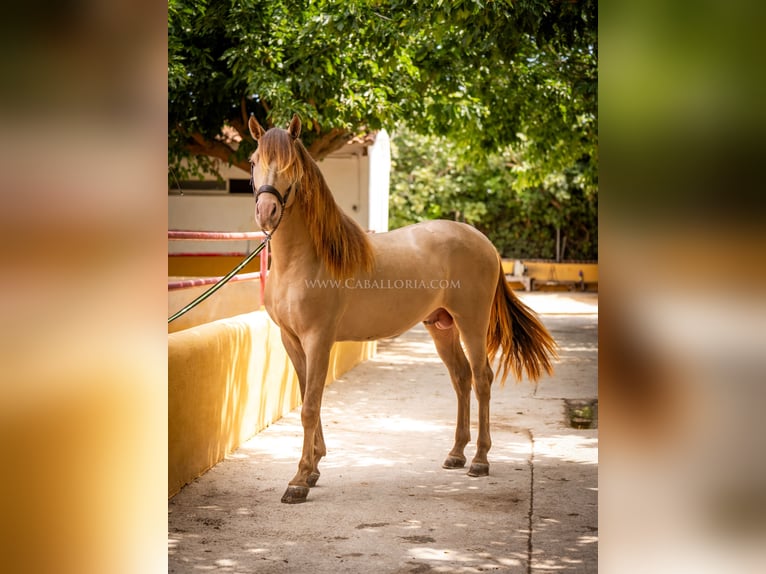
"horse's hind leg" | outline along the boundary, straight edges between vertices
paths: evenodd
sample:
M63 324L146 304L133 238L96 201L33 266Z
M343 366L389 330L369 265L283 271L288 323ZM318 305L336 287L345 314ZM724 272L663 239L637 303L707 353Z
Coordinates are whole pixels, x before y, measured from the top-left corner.
M489 472L489 465L487 455L491 447L490 426L490 412L491 384L494 376L487 357L486 342L487 324L472 323L468 325L458 322L458 328L465 347L473 378L473 388L478 401L479 419L479 429L477 441L477 449L468 472L468 476L487 476Z
M453 387L457 396L457 417L454 446L443 463L443 467L448 469L463 468L466 462L464 451L465 447L470 440L470 409L471 369L460 344L459 334L456 328L441 329L432 324L426 327L434 341L438 354L448 369Z

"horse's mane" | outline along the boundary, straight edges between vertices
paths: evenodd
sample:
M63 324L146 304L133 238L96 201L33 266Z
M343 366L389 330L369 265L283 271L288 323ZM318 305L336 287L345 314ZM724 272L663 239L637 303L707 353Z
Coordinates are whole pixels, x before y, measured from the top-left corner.
M358 270L371 271L374 258L369 238L362 228L338 207L319 168L302 143L300 139L293 140L287 131L280 129L271 129L266 132L259 142L259 148L265 152L261 156L261 161L278 166L279 171L285 171L292 180L300 182L300 187L294 191L297 205L303 213L307 229L317 255L324 263L332 276L337 279L343 279L351 276Z

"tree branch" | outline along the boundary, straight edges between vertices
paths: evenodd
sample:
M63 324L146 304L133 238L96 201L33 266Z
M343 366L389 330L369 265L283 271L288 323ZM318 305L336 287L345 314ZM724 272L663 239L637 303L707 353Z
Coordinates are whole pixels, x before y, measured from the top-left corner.
M192 141L187 141L186 149L196 155L205 155L230 163L246 172L249 172L249 162L246 160L237 160L234 156L235 152L230 146L220 141L207 139L200 133L195 132L188 135Z
M230 119L227 123L236 130L239 135L243 140L248 139L253 140L249 132L249 128L247 126L247 119L241 121L238 119Z
M308 150L311 156L317 161L321 160L334 151L341 148L353 135L346 130L339 128L334 128L313 141Z

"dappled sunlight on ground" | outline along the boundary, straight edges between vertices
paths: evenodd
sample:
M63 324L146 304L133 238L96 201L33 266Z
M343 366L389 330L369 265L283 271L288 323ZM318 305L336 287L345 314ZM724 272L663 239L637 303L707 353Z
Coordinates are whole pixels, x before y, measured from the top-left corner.
M598 440L595 436L565 435L554 435L554 436L535 438L535 454L536 458L556 458L568 462L574 462L582 464L598 464Z
M436 432L440 432L451 428L449 425L437 424L431 422L396 416L388 418L370 421L370 426L367 428L371 431L377 430L397 432L425 432L429 433Z
M421 547L408 550L409 555L418 560L430 562L449 562L450 566L441 567L432 565L432 572L475 572L485 570L494 570L500 567L520 567L525 562L521 559L515 558L501 557L488 552L468 553L446 548ZM469 568L456 567L455 563L462 564Z
M589 314L598 314L598 293L582 292L562 292L558 293L548 292L517 292L518 298L538 314L570 315Z
M299 408L260 433L169 502L168 573L239 572L356 574L360 572L386 572L391 574L509 572L597 572L598 430L577 430L567 427L563 399L597 398L596 370L597 332L594 318L545 317L546 324L566 351L554 377L545 377L537 387L525 383L492 388L490 476L481 478L468 477L465 469L445 470L440 466L453 444L457 401L445 369L422 325L399 337L381 342L377 357L359 366L326 389L321 417L328 454L320 463L321 478L304 505L282 505L278 499L297 468L303 436ZM472 398L472 440L464 450L469 463L475 452L477 405Z

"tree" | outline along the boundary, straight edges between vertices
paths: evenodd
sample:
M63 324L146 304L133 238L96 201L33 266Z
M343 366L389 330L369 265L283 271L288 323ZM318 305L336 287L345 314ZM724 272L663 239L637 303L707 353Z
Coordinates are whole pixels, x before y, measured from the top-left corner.
M523 154L510 146L498 152L485 155L480 160L460 158L453 141L443 136L423 136L401 126L392 136L392 173L390 203L390 224L393 228L434 218L446 218L470 223L485 233L505 257L528 259L533 258L552 259L556 253L556 230L560 235L563 248L562 259L594 260L598 258L597 211L597 193L585 189L582 184L584 163L574 165L564 171L551 173L538 184L529 187L525 176Z
M340 2L332 0L170 0L168 15L169 45L169 163L179 176L216 171L211 157L248 169L247 158L254 146L245 126L251 113L264 125L283 125L297 112L304 122L303 140L314 157L319 160L357 134L385 127L391 130L404 121L416 132L450 136L457 154L476 157L513 144L525 147L525 186L540 184L549 173L559 172L579 162L584 188L596 189L596 122L597 16L595 0L525 0L486 2L479 0L355 0ZM221 134L224 127L240 142L238 146Z

